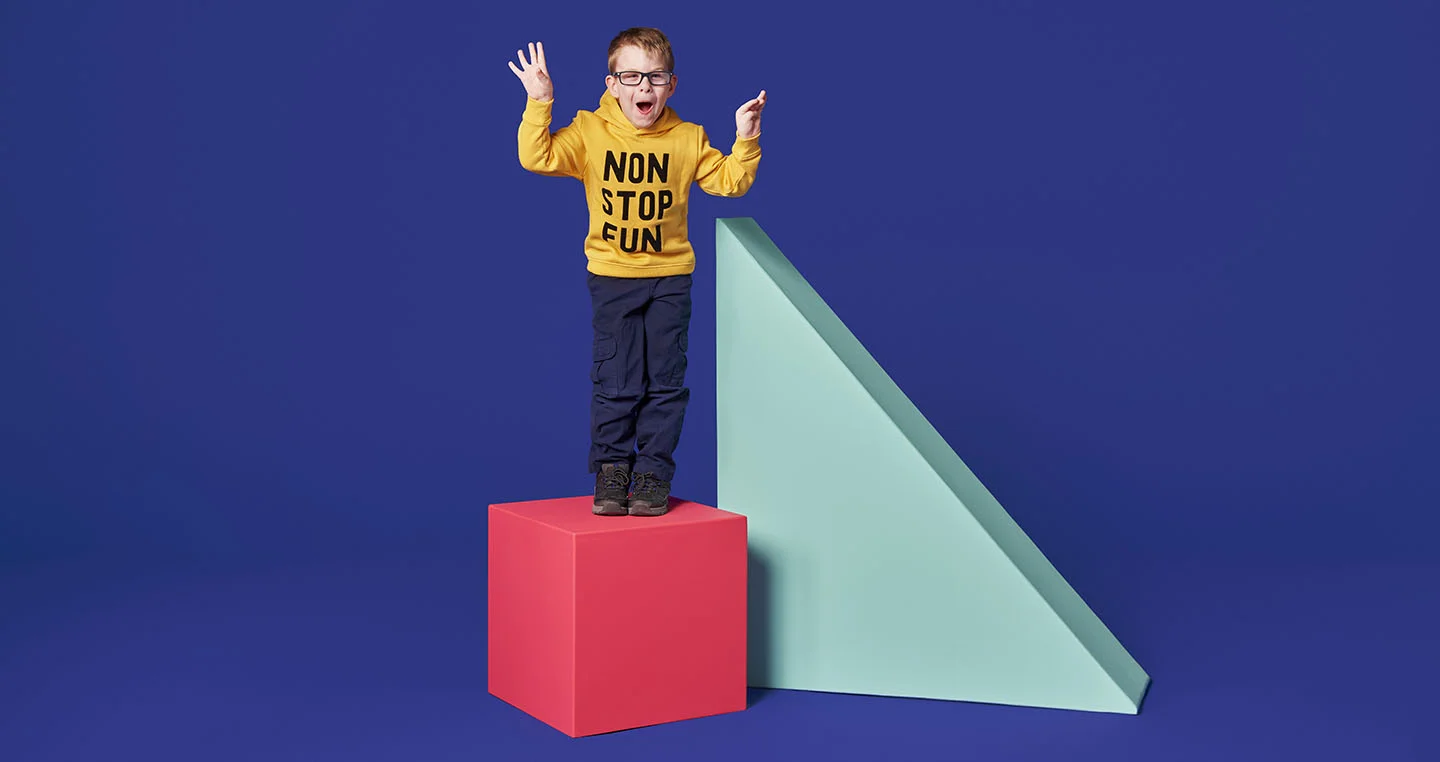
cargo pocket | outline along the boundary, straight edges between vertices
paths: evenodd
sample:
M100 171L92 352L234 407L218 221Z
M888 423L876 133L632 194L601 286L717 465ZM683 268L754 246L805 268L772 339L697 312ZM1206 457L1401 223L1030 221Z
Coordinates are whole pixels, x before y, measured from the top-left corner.
M613 338L598 338L594 340L593 351L593 361L591 377L592 383L598 386L603 393L614 395L618 393L618 384L614 377L614 364L613 360L617 351L617 341Z
M680 386L684 384L688 363L687 355L688 351L688 332L681 332L678 336L677 343L678 351L674 359L668 381L672 386Z

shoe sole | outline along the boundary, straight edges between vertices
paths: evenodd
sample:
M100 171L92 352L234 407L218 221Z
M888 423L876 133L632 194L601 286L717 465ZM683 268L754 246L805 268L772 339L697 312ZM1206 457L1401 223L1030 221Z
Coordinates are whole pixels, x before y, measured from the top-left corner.
M593 505L592 509L593 515L604 516L624 516L628 514L628 509L617 502L609 501Z
M633 516L652 517L661 516L668 512L668 500L667 504L653 507L643 503L638 506L632 505L629 509L629 515Z

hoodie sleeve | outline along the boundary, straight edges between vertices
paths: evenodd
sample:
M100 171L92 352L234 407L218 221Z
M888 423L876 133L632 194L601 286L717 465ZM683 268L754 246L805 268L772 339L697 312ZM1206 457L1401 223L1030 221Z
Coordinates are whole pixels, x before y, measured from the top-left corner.
M528 98L518 133L519 163L527 170L543 175L582 178L585 164L585 149L579 128L574 122L552 134L549 129L552 119L552 108L554 101L541 102Z
M699 132L699 161L695 180L704 192L712 196L735 197L745 195L754 180L761 154L758 142L758 135L748 138L737 137L733 145L731 154L727 156L711 145L705 132L702 128Z

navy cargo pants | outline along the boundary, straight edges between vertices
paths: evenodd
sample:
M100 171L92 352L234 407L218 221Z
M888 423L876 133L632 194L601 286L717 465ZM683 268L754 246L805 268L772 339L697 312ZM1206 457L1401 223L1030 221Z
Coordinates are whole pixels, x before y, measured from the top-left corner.
M592 381L590 472L595 474L602 463L631 463L634 473L651 472L663 480L672 481L675 471L674 452L678 444L690 393L684 383L687 366L688 332L691 315L691 275L646 278L618 278L587 273L593 312L594 345Z

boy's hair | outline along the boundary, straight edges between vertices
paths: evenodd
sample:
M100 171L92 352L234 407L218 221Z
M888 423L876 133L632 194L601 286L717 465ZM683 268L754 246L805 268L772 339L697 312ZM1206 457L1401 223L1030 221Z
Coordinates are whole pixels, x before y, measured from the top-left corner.
M628 46L635 46L662 59L667 70L674 71L674 58L671 45L667 37L658 29L647 27L632 27L621 32L611 41L608 52L608 71L613 72L618 54L621 48Z

